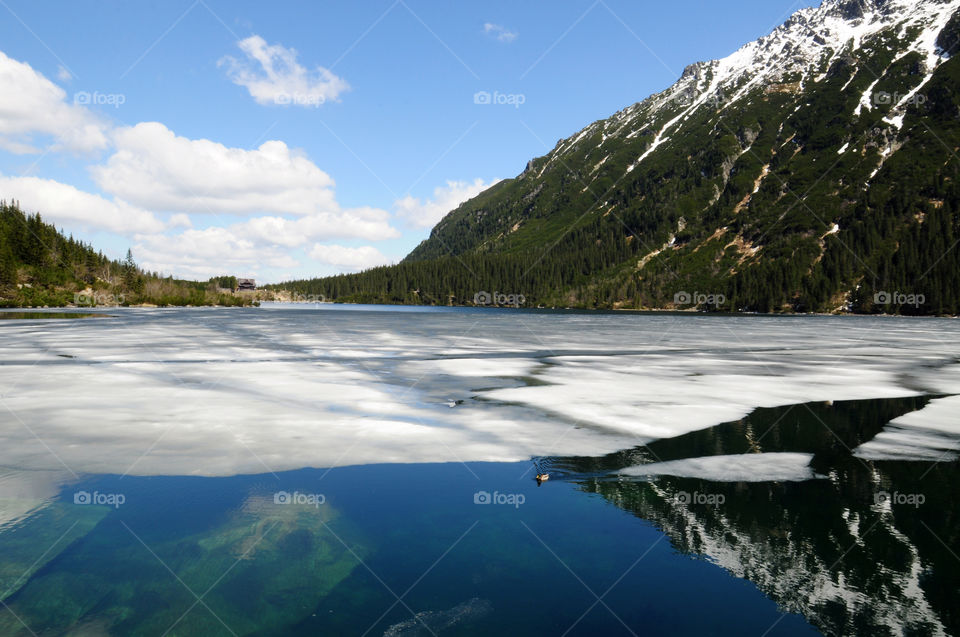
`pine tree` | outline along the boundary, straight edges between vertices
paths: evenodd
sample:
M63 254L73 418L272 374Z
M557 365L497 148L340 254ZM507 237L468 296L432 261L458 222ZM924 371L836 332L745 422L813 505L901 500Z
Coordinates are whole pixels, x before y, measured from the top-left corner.
M134 290L136 285L137 275L137 267L133 257L132 250L128 249L126 256L123 262L123 274L124 286L129 290Z

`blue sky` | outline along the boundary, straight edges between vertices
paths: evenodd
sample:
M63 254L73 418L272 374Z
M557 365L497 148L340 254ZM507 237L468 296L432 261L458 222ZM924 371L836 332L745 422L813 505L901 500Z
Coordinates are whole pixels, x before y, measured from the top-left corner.
M132 247L140 265L191 279L232 273L272 281L349 271L401 258L423 239L440 215L498 179L516 176L530 158L547 153L560 138L672 84L688 63L724 56L769 31L812 0L630 2L620 1L451 3L398 0L359 2L263 2L208 0L151 2L3 0L0 4L0 75L6 87L0 94L0 197L11 198L116 257ZM475 103L483 91L496 103Z

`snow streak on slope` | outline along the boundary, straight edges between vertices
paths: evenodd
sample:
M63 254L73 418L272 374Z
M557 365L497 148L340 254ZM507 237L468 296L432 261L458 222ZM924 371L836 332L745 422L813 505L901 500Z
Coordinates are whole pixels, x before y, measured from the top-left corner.
M868 546L875 538L871 533L885 532L897 540L905 553L898 569L884 566L871 573L870 581L863 581L863 574L845 560L826 559L809 546L809 539L802 533L770 533L747 527L725 512L724 507L691 504L688 495L652 483L651 488L670 510L663 512L650 508L644 511L646 517L656 519L676 544L691 547L734 575L751 581L788 611L821 618L815 624L821 626L837 626L829 618L832 609L843 608L848 622L863 615L870 618L874 626L890 628L885 634L898 635L919 634L943 636L948 634L936 612L931 606L923 587L924 567L916 547L896 526L893 512L878 505L879 522L863 525L862 512L843 511L849 535L832 538L840 552ZM874 596L864 594L863 589L884 591L884 595Z
M601 133L600 147L612 140L627 141L642 134L651 136L651 142L626 169L631 172L654 152L669 142L693 114L703 108L727 111L756 89L786 84L784 90L800 93L810 84L823 80L830 65L839 58L848 55L854 60L858 51L877 46L880 36L893 36L899 48L897 60L911 53L919 53L923 61L923 77L907 94L898 95L885 121L898 129L902 128L904 112L946 57L937 47L937 37L960 6L960 0L825 0L821 6L800 10L770 34L746 45L726 58L691 65L672 87L624 110L606 120L594 123L569 138L560 141L540 170L538 177L556 164L555 160L592 142L594 135ZM853 114L859 116L875 107L875 89L887 69L857 65L853 76L864 75L872 79Z

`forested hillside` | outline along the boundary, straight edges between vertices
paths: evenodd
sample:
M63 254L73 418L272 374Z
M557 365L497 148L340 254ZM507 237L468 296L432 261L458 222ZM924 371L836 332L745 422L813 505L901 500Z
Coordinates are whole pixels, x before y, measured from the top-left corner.
M110 260L91 246L64 235L53 226L44 222L40 214L25 214L16 203L0 202L0 307L44 307L150 304L161 305L244 305L252 302L251 298L222 293L217 290L217 282L207 283L183 281L144 271L137 267L131 254L123 261Z
M447 215L402 263L357 274L283 284L299 293L322 295L330 300L400 303L472 304L480 291L523 295L526 305L617 308L650 308L774 312L851 312L960 315L960 157L960 60L954 57L960 33L957 0L825 0L821 7L799 11L777 30L722 60L690 65L674 86L564 139L548 155L530 161L522 175L498 184Z

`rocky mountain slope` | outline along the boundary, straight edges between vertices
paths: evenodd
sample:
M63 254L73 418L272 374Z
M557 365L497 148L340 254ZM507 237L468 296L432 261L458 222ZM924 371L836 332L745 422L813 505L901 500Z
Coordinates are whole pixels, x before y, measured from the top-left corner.
M495 290L522 295L527 304L594 307L687 308L762 311L851 311L909 313L960 313L958 150L960 146L960 65L953 57L960 39L960 0L824 0L821 6L801 10L774 31L723 59L689 65L675 85L561 140L548 155L530 161L521 176L500 183L451 212L401 264L356 275L296 283L299 290L338 299L392 302L471 303L478 291Z

